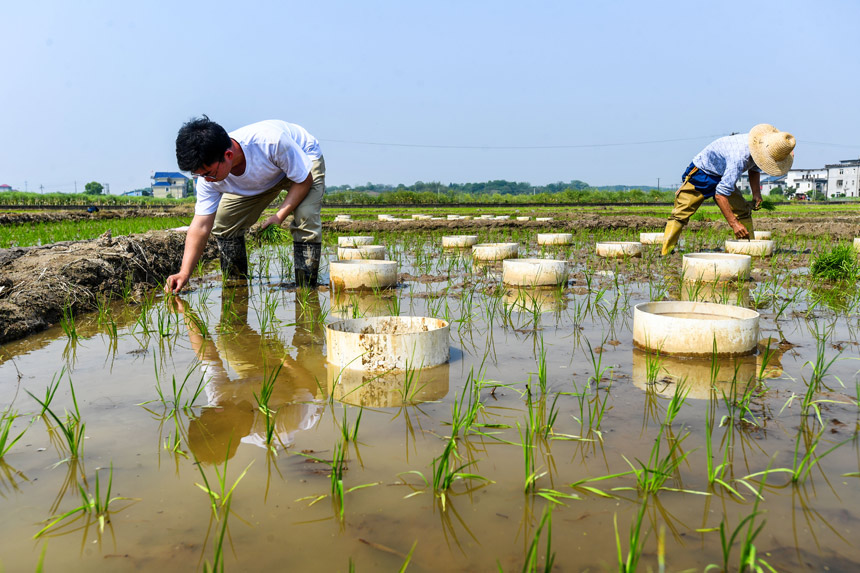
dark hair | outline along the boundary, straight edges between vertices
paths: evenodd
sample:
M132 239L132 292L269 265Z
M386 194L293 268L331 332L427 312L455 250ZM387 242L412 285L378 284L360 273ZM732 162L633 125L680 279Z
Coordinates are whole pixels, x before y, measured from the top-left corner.
M201 118L195 118L183 124L177 135L176 142L176 154L179 170L194 172L205 166L222 160L225 152L232 146L232 141L225 129L211 120L204 114Z

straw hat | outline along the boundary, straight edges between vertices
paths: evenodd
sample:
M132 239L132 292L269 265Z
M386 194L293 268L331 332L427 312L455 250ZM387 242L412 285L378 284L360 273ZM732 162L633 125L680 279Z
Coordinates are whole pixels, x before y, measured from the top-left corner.
M793 163L793 152L796 143L793 135L780 131L768 124L758 124L752 128L749 134L749 144L752 157L758 167L770 176L781 176L786 175Z

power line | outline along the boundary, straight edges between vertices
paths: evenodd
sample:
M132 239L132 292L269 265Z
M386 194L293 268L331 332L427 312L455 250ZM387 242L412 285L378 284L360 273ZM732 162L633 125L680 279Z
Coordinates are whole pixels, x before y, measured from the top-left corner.
M332 139L321 138L324 143L339 143L359 145L382 146L414 148L448 149L471 150L534 150L595 148L646 145L699 140L716 138L725 134L685 138L628 142L600 143L560 145L530 146L502 146L482 145L478 146L466 145L438 145L384 142Z
M842 144L819 142L803 140L798 140L799 143L811 145L816 145L845 148L856 149L860 148L860 144Z

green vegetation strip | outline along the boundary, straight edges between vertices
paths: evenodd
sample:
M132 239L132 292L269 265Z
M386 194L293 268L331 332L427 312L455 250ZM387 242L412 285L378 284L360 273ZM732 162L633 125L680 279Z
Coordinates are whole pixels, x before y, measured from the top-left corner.
M66 221L45 223L27 223L0 227L0 248L44 245L62 241L87 240L95 238L110 230L113 236L118 236L184 226L189 224L191 217L148 217L138 218L94 220L83 222Z

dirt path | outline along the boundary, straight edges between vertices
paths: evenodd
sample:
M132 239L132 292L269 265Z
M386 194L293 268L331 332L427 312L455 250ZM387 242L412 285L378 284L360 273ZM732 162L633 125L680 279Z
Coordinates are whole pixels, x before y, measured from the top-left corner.
M185 215L190 215L193 211L193 206L186 208L179 208L168 210L133 209L123 210L112 210L102 209L97 213L90 214L83 210L69 211L6 213L0 213L0 226L27 223L40 223L70 221L88 221L100 219L112 220L117 219L151 217L179 217Z

